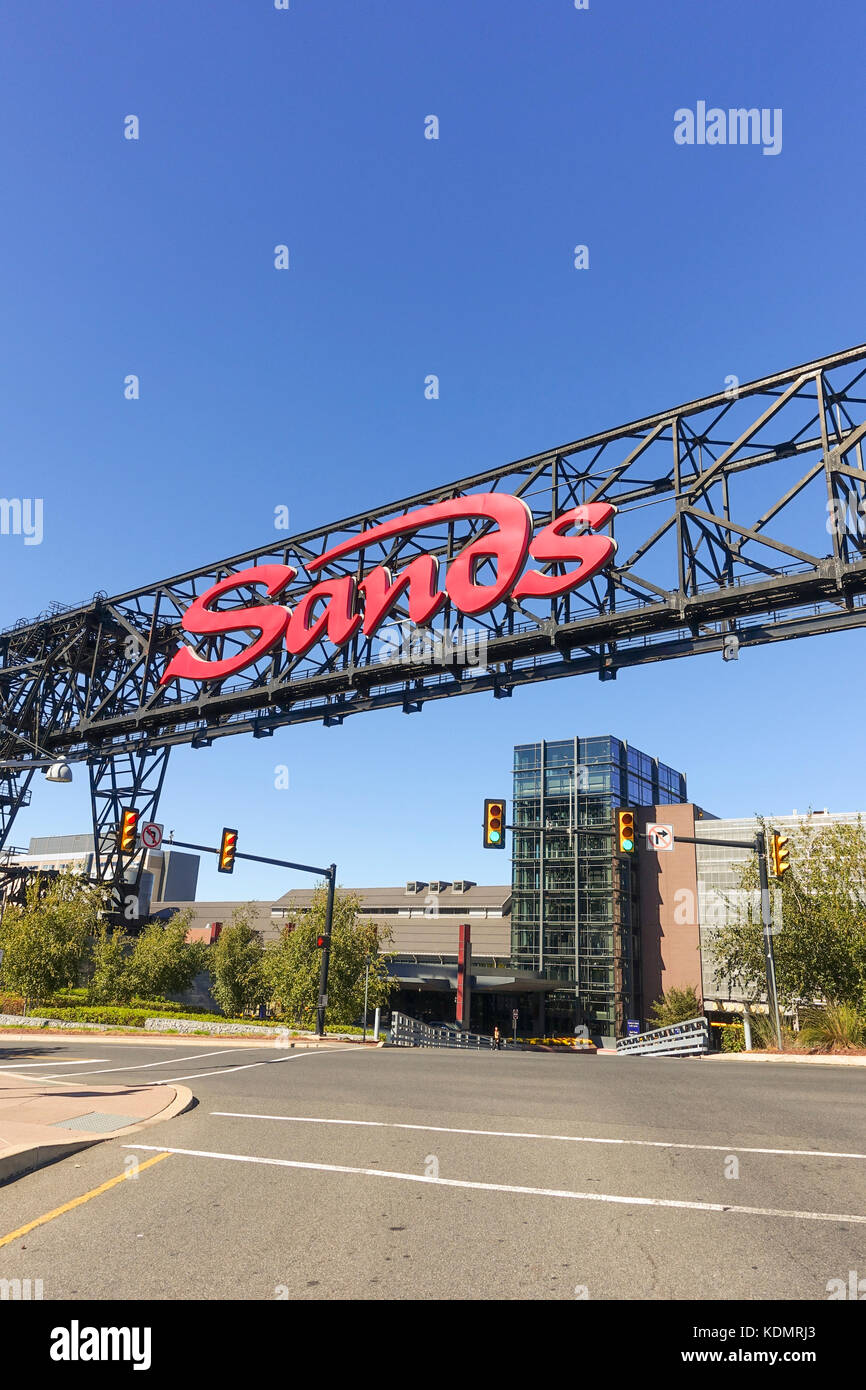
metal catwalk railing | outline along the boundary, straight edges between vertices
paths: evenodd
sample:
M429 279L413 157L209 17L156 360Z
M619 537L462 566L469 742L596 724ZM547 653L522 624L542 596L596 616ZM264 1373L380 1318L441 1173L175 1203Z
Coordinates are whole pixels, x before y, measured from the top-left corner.
M472 1049L476 1050L493 1047L493 1037L464 1031L457 1028L430 1025L414 1019L402 1013L396 1012L391 1015L390 1040L391 1046L416 1047L434 1047Z
M617 1040L616 1049L618 1055L654 1055L681 1056L702 1055L710 1051L709 1025L706 1017L702 1016Z

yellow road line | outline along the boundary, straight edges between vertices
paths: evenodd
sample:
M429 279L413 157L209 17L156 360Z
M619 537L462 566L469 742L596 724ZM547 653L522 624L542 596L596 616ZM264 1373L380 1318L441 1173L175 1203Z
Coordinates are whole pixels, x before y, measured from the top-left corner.
M27 1234L34 1229L79 1206L97 1196L106 1192L118 1184L129 1180L131 1175L128 1171L109 1180L98 1187L68 1202L21 1227L5 1236L0 1238L0 1248ZM170 1156L170 1152L163 1152L139 1164L136 1170L136 1174Z

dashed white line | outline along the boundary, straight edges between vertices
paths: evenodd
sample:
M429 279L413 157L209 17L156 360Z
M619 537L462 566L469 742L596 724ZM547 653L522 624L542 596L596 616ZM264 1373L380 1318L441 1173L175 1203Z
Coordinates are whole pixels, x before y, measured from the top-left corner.
M218 1152L133 1144L128 1144L121 1147L143 1151L166 1152L178 1155L285 1168L371 1177L424 1184L430 1186L506 1193L514 1195L564 1199L622 1205L680 1209L725 1214L736 1214L841 1223L866 1224L866 1215L856 1215L743 1206L638 1196L629 1196L491 1183L468 1180L429 1177L413 1173Z
M590 1144L633 1146L724 1152L866 1160L866 1154L812 1150L800 1150L742 1146L733 1142L727 1145L698 1144L673 1141L655 1141L635 1139L564 1135L538 1132L491 1131L480 1129L425 1125L410 1123L331 1118L291 1116L237 1112L210 1112L214 1116L325 1125L371 1127L488 1137L496 1137Z

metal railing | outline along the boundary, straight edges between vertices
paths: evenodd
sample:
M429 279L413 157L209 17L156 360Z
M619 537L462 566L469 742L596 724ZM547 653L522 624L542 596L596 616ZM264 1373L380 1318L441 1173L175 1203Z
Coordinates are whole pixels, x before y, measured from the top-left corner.
M659 1055L678 1056L703 1055L710 1050L709 1022L705 1016L695 1018L617 1040L616 1051L618 1055Z
M391 1014L390 1041L391 1046L416 1047L434 1047L472 1049L493 1048L493 1041L491 1037L448 1027L438 1027L418 1021L402 1013L396 1012ZM505 1041L503 1037L502 1042L504 1047Z

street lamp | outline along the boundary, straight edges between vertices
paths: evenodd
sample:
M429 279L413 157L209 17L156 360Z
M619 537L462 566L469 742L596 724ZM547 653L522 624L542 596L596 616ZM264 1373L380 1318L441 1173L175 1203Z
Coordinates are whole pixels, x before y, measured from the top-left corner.
M49 766L44 772L45 780L50 782L61 783L71 783L73 779L72 769L67 761L60 759Z
M72 771L68 761L62 758L57 760L40 759L26 760L0 760L0 773L9 769L13 771L30 770L38 768L43 769L46 780L59 783L70 783L73 779Z
M16 771L42 768L47 781L58 783L71 783L73 779L69 762L65 757L53 758L44 756L44 751L35 743L20 733L10 729L6 724L0 724L0 734L10 734L19 742L25 744L40 756L35 759L24 760L16 759L0 759L0 772L9 769Z

